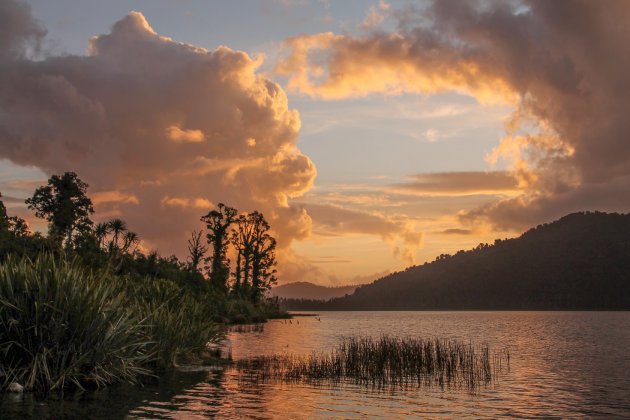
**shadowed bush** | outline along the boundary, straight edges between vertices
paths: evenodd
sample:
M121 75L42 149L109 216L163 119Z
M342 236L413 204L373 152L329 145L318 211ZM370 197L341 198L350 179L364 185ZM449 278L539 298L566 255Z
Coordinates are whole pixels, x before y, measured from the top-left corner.
M208 343L219 341L223 336L217 325L210 321L214 314L214 308L207 302L201 301L171 281L160 279L142 278L144 279L127 280L125 285L131 306L135 307L137 312L147 319L148 333L152 342L151 348L155 356L153 363L154 367L161 369L176 365L178 361L187 360L201 355L208 347Z
M343 340L336 349L329 353L318 353L307 356L294 356L288 355L264 357L239 361L236 366L244 373L258 380L274 380L315 382L322 381L339 382L348 381L352 383L377 387L439 386L444 387L464 387L472 391L477 390L479 386L491 384L503 367L509 367L509 353L505 350L493 355L487 345L475 346L447 340L425 340L413 338L398 338L383 336L379 339L367 338L348 338Z

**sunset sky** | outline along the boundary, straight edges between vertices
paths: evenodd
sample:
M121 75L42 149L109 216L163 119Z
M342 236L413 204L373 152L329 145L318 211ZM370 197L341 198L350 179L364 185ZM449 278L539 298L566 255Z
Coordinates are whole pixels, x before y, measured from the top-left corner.
M98 221L120 216L143 240L142 247L184 257L190 231L203 227L198 219L220 201L244 211L262 210L278 236L279 283L304 280L324 285L355 284L497 238L514 237L530 227L581 209L626 212L630 209L630 76L630 1L366 1L324 0L178 1L0 0L0 191L10 214L27 218L33 228L45 230L45 225L35 219L22 202L52 174L73 170L89 185Z

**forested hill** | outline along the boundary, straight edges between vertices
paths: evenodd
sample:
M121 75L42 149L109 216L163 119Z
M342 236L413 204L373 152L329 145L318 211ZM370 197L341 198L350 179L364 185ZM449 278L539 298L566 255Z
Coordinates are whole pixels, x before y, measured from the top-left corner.
M444 255L432 262L397 272L357 289L353 295L331 300L325 303L286 301L288 309L350 310L421 310L512 309L516 310L591 309L630 309L630 214L587 213L569 214L558 221L531 229L518 238L495 241L494 245L482 244L470 251L459 251L454 256Z
M322 286L307 282L295 282L274 287L270 290L271 295L287 299L293 299L306 298L324 300L342 296L353 293L358 286L356 285L349 286L329 287Z

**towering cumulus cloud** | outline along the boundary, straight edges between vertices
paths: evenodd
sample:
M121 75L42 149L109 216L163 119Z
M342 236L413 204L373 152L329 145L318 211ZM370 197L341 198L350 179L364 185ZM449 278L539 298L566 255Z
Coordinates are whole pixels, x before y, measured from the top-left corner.
M457 90L477 97L481 103L501 101L515 105L515 112L507 125L507 135L487 159L492 162L503 158L511 164L511 173L523 193L483 207L464 216L472 220L488 220L498 227L518 229L576 210L593 209L624 211L630 209L630 125L630 76L630 2L626 1L468 1L439 0L420 10L393 11L390 16L398 17L399 29L395 32L372 31L363 36L337 35L326 33L296 37L286 41L287 54L277 67L277 72L288 77L288 88L313 96L332 99L374 93L396 94L403 92L431 93Z
M292 239L305 237L311 229L311 219L303 208L290 206L289 199L300 196L312 186L317 171L311 160L297 149L296 140L300 125L299 113L288 108L287 98L280 86L256 74L260 62L243 53L222 46L210 52L157 35L141 13L133 12L115 24L110 33L90 39L88 56L51 57L41 60L29 59L46 32L33 21L27 5L3 0L0 8L0 156L22 165L34 165L49 174L73 169L89 184L100 217L121 215L132 229L139 232L149 247L158 247L163 253L185 250L186 232L202 227L198 219L220 200L244 211L261 210L271 222L282 246L288 246Z

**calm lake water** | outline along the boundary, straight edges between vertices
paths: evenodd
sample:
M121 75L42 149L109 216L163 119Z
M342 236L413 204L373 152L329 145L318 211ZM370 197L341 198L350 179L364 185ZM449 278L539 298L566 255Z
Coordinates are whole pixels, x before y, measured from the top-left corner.
M575 417L630 417L630 312L321 312L319 317L298 317L289 322L280 320L267 323L262 332L230 333L225 345L236 359L275 354L309 354L314 351L327 351L336 347L342 338L352 336L412 336L428 338L437 337L476 343L488 343L493 351L508 347L511 356L509 372L504 372L496 383L473 394L464 389L441 389L437 387L381 391L367 387L352 385L317 385L277 383L252 383L231 368L186 368L161 378L158 383L141 388L124 386L74 396L70 399L41 401L31 396L3 396L0 405L0 418L256 418L301 419L334 418L484 417L493 418L501 416L558 418Z

